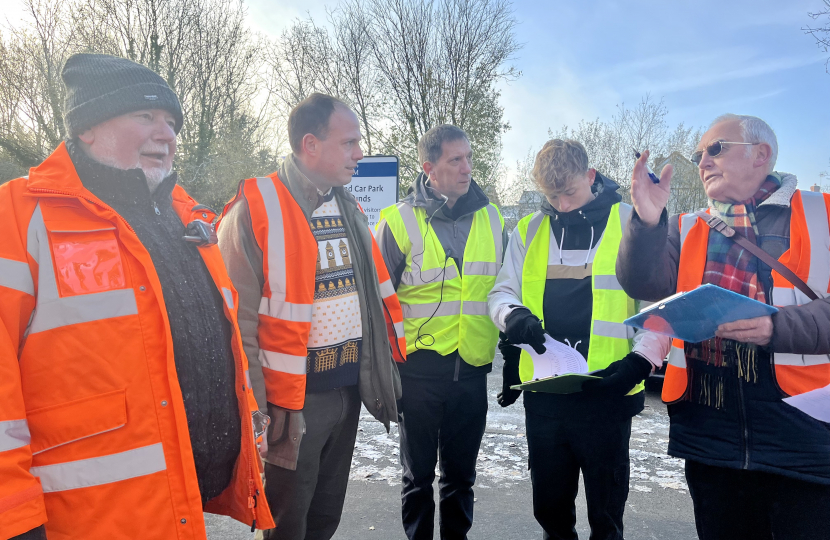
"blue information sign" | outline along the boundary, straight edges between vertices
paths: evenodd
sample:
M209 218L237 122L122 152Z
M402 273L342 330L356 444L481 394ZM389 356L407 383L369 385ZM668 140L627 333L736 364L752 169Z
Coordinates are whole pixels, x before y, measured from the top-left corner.
M363 209L368 218L369 225L373 232L376 225L380 219L379 215L381 210L398 202L399 182L399 164L397 156L368 156L359 161L351 183L344 188L352 194Z

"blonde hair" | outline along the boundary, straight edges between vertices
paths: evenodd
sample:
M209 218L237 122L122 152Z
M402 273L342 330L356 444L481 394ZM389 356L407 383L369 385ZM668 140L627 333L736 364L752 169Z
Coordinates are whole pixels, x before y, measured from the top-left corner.
M568 139L554 139L547 142L537 155L531 175L533 181L542 193L547 194L566 189L573 178L588 172L588 158L586 150L580 142Z

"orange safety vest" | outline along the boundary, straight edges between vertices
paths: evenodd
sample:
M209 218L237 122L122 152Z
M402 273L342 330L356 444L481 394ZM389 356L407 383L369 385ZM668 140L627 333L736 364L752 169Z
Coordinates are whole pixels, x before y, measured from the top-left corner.
M0 538L10 538L45 524L49 540L104 538L206 539L201 499L161 286L151 258L128 222L82 186L64 143L28 176L0 186L0 348ZM237 322L237 294L226 272L217 245L198 248L224 302L224 312L233 329L232 348L235 362L237 399L242 425L241 449L231 483L224 492L207 503L205 511L226 515L259 528L274 528L260 479L261 463L254 442L251 412L256 409ZM173 192L173 207L183 222L214 219L213 212L195 209L196 203L178 185Z
M790 247L778 260L801 278L820 297L826 297L830 288L830 195L797 190L791 200L790 237ZM782 391L791 396L807 392L830 384L830 355L806 355L787 353L773 353L772 358L776 382ZM694 214L684 214L679 217L681 248L677 285L677 292L690 291L701 285L705 266L710 228ZM663 400L668 403L680 400L686 392L687 386L686 360L684 352L684 341L674 338L667 365L662 394ZM773 289L771 303L780 307L806 304L811 301L777 272L773 270Z
M289 410L302 410L305 398L307 346L311 328L318 246L305 214L275 172L271 177L251 178L241 182L237 194L225 207L225 214L239 197L244 197L248 203L254 237L263 254L263 271L264 281L258 319L258 333L259 357L262 367L268 402ZM372 251L385 310L386 320L393 357L398 362L405 361L406 345L403 328L403 312L378 247L373 238Z

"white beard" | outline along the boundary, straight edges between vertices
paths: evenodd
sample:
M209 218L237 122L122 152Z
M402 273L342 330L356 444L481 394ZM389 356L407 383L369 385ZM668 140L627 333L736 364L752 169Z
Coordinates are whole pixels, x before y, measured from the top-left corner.
M149 168L145 169L141 167L140 162L136 161L136 164L126 165L118 162L114 159L109 158L105 156L96 157L89 155L102 164L110 166L114 168L123 170L138 169L142 169L150 192L153 193L165 178L171 174L172 170L172 164L170 168L157 167ZM115 145L114 141L107 139L105 141L106 145ZM109 154L107 151L105 154Z
M142 169L150 192L153 193L166 177L167 178L171 173L173 168L165 170L161 168L151 168L147 169Z

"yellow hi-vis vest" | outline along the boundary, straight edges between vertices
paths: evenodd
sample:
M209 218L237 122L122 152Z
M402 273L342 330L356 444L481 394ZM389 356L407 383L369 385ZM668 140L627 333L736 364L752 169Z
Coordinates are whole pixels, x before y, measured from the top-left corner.
M402 253L406 253L406 264L397 292L402 307L408 354L421 350L432 350L442 355L447 355L457 350L464 361L474 366L483 366L493 361L499 332L488 315L487 296L493 287L503 258L502 230L505 223L496 205L489 204L475 213L463 256L463 277L459 272L454 259L446 254L434 230L427 223L426 209L402 202L381 211L381 219L385 219Z
M615 265L624 226L631 214L631 206L623 203L618 203L612 206L606 227L593 254L593 260L587 262L592 278L593 305L588 360L589 371L603 369L613 362L621 359L631 352L634 329L623 324L624 320L636 313L635 302L622 289L615 274ZM548 324L543 315L543 301L547 276L563 275L559 257L560 249L555 236L551 234L550 217L540 211L521 219L516 228L527 251L522 270L522 304L543 321L543 327ZM520 379L525 382L533 379L533 363L527 351L522 351L520 363ZM644 386L641 382L628 395L643 391ZM583 265L584 257L578 265Z

